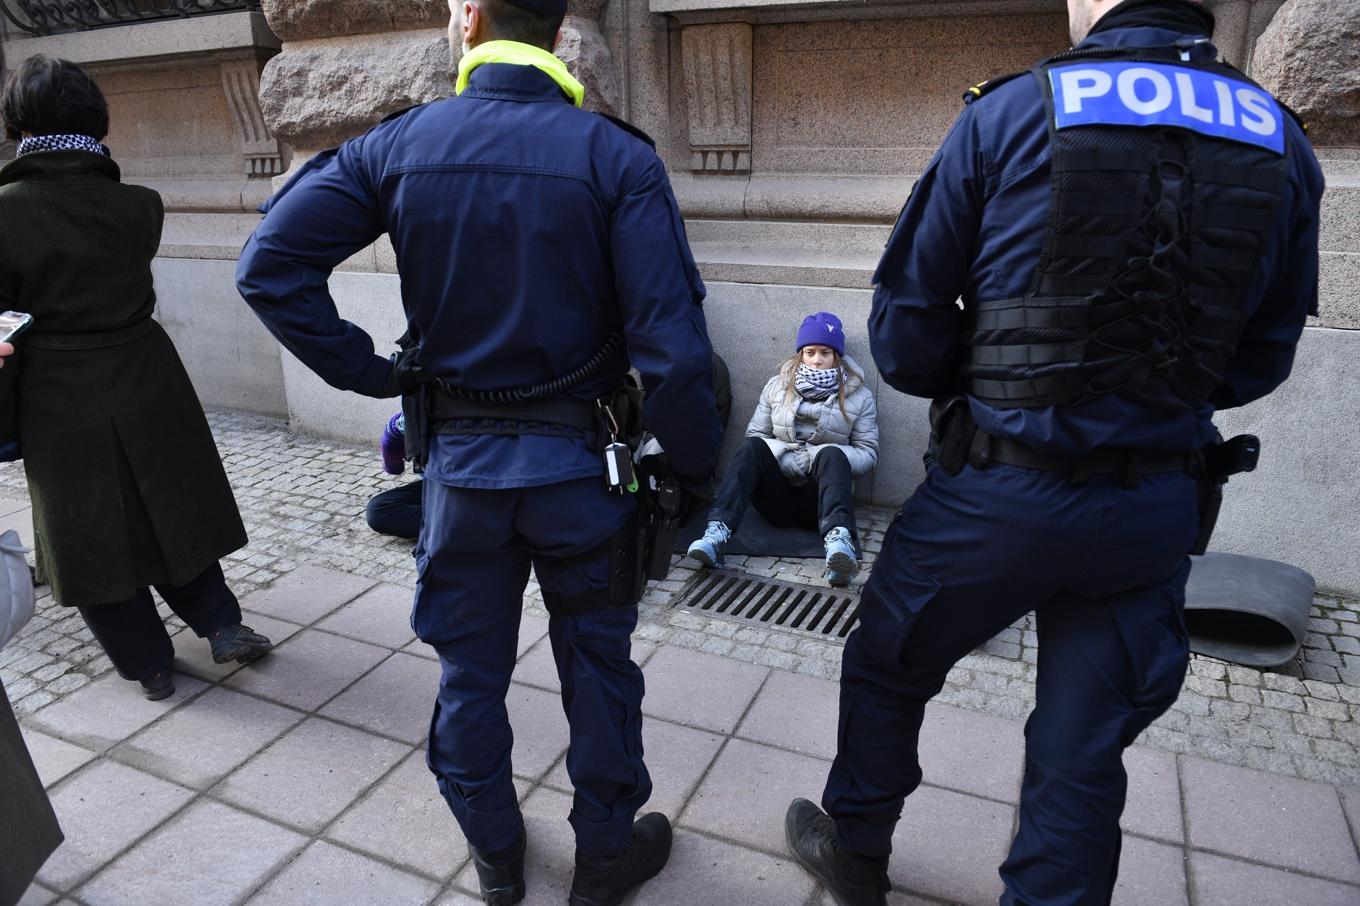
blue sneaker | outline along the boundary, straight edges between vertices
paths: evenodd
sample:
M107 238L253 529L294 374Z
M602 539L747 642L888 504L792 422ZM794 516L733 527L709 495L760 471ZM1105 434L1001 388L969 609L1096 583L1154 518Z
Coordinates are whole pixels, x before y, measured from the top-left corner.
M687 556L707 567L719 567L722 563L723 549L730 539L732 532L724 523L715 520L709 522L703 536L692 543L687 550Z
M826 572L824 577L829 584L836 587L846 587L859 569L859 565L850 531L844 527L837 527L828 532L824 538L826 554Z

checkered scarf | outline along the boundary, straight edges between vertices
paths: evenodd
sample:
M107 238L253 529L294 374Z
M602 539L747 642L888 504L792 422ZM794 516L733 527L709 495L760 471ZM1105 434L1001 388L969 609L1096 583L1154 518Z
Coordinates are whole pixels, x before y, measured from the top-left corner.
M835 393L839 388L841 373L840 368L816 369L804 364L798 364L795 378L795 389L805 399L811 401L820 401L825 400Z
M77 150L111 156L109 149L94 138L83 134L51 134L26 138L21 141L17 149L17 156L35 152Z

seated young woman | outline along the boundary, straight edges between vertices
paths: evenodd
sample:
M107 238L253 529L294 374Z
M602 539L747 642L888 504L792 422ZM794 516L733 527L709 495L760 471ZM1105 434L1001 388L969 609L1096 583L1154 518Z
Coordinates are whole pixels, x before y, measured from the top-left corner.
M834 586L846 586L858 570L853 487L854 478L868 473L876 463L878 443L876 406L861 369L844 354L845 340L841 322L833 313L821 312L806 317L797 333L796 352L765 385L743 442L729 465L710 513L705 534L688 547L688 556L711 568L721 564L725 547L751 504L771 525L816 528L825 540L827 582Z

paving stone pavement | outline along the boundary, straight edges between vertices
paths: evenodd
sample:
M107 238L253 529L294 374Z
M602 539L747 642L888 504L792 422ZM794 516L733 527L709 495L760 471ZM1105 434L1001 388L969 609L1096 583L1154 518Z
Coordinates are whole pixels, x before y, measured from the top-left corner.
M281 641L273 656L247 669L210 664L198 639L182 643L178 692L165 702L149 703L116 675L104 675L23 719L24 733L68 838L23 901L27 906L153 904L468 904L478 902L467 848L423 761L424 728L439 672L431 650L405 639L403 606L387 608L391 632L365 632L368 643L339 634L380 621L350 619L377 599L398 603L390 584L307 565L242 598L250 620L267 621ZM647 678L644 736L656 788L650 807L667 814L678 826L671 866L634 896L631 904L820 906L831 901L784 853L781 818L791 797L818 796L835 750L836 683L687 648L638 642L636 653ZM1259 903L1353 904L1360 900L1360 859L1351 827L1360 827L1360 791L1138 746L1128 750L1130 785L1123 864L1114 902L1120 906ZM894 844L892 904L994 903L1002 888L996 872L1016 827L1024 729L1019 721L932 703L923 737L924 786L909 799ZM515 774L530 839L527 904L561 903L571 880L573 838L566 822L571 790L564 765L568 734L550 669L546 619L530 611L522 617L518 665L508 700L515 737Z
M175 697L147 703L113 673L77 617L42 599L38 616L0 656L0 672L69 837L24 903L299 902L469 903L475 888L463 844L419 754L438 671L429 650L412 639L405 619L414 572L408 544L372 534L362 521L363 503L393 482L379 473L375 451L292 436L278 420L216 410L209 414L252 540L224 566L255 626L279 643L278 654L252 668L213 665L200 639L176 637L181 676ZM1360 902L1360 866L1353 831L1360 832L1360 683L1344 639L1358 637L1354 603L1320 596L1309 647L1291 671L1267 674L1196 657L1181 701L1129 751L1130 793L1119 903ZM657 785L652 804L679 822L674 868L632 900L637 903L830 903L782 853L778 818L791 795L818 796L833 749L840 644L703 616L671 606L694 572L682 564L644 600L635 651L648 676L647 747ZM958 665L942 698L928 709L922 752L927 784L909 803L897 840L892 903L994 902L1000 887L995 872L1014 827L1023 743L1021 722L1033 699L1035 632L1025 619ZM516 732L516 768L531 836L531 902L561 902L571 863L564 729L540 600L532 585L526 597L519 663L509 705ZM0 525L30 532L21 466L0 466ZM730 565L748 572L819 584L821 566L806 561L732 557ZM870 562L891 514L873 509L861 513L861 536Z

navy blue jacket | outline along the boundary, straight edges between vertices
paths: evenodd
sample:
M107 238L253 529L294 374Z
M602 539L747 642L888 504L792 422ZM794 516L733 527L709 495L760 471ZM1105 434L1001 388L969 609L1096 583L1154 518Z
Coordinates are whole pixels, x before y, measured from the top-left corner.
M681 474L697 478L713 472L721 433L712 386L712 354L701 304L705 295L663 164L648 142L602 116L576 109L548 76L531 66L487 63L474 70L464 94L413 109L312 160L266 206L267 215L243 249L236 277L242 295L281 344L334 387L382 397L391 366L362 329L339 318L326 281L334 267L387 232L395 249L404 308L427 370L455 384L481 390L514 387L552 379L581 365L616 331L626 335L629 360L644 378L647 420ZM572 437L437 437L431 447L426 477L464 487L526 487L602 473L602 459ZM588 400L618 384L623 365L570 392Z
M965 108L911 193L873 279L876 286L869 326L872 353L885 381L902 392L927 397L947 394L959 387L959 343L968 338L965 317L956 305L1027 295L1042 251L1050 208L1049 136L1041 86L1033 76L1024 75L1002 84ZM1316 303L1318 278L1318 212L1324 184L1315 156L1297 123L1286 117L1290 175L1286 194L1252 299L1246 300L1250 318L1221 385L1201 410L1174 416L1115 394L1074 406L1000 410L970 399L973 415L983 430L1053 452L1082 453L1100 445L1186 451L1213 440L1213 410L1243 405L1269 393L1287 378L1307 314ZM1080 47L1169 46L1184 35L1155 27L1113 29L1089 37Z

